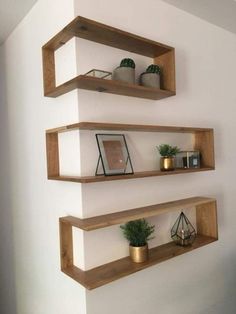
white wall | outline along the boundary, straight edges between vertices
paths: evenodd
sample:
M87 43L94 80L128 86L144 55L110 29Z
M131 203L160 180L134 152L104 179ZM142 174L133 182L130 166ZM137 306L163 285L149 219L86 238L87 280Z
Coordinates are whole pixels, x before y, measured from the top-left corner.
M56 126L78 121L77 95L76 91L55 100L43 96L42 64L41 47L46 42L74 18L74 2L70 0L39 0L30 12L4 44L2 48L4 55L7 104L1 101L0 123L1 127L1 226L0 230L1 252L1 263L4 267L1 271L1 287L4 291L4 302L0 309L1 314L36 314L69 313L84 314L86 309L85 298L85 290L60 271L59 236L59 228L58 221L59 217L69 214L80 215L81 191L79 185L69 184L63 184L47 180L46 165L45 130ZM57 53L58 71L62 67L66 68L65 79L76 67L74 42ZM15 289L15 297L12 291L13 284ZM1 84L2 82L2 68L1 70Z
M81 121L96 121L191 126L214 127L215 134L216 171L203 173L92 184L82 186L83 216L87 217L125 209L198 195L217 197L218 202L219 220L219 241L195 251L176 258L87 293L87 314L138 314L142 313L153 314L202 314L209 313L220 314L225 313L230 314L235 312L234 290L236 285L235 264L235 232L234 223L236 216L234 209L236 198L234 185L235 171L233 165L236 153L234 146L235 118L236 114L235 105L236 37L232 34L196 18L161 1L151 0L144 2L137 1L79 0L77 4L77 14L81 15L130 32L171 45L176 48L177 96L159 101L153 101L79 90L78 94L79 106L79 116ZM121 234L118 226L85 233L85 269L90 268L126 255L128 245ZM83 73L95 67L111 71L122 59L132 54L83 40L77 40L78 58L78 72ZM146 169L157 166L158 161L155 152L155 144L170 141L184 144L186 140L172 135L162 135L132 134L126 132L135 170ZM93 174L96 166L97 150L93 133L81 132L81 167L85 174ZM175 218L168 215L160 219L149 219L157 225L156 239L150 245L159 244L168 237L162 226L169 230ZM150 61L146 58L134 56L136 62L144 68Z
M55 99L43 98L42 79L41 46L75 16L73 0L56 0L52 1L40 0L3 46L5 61L8 106L1 109L0 124L6 126L3 138L1 133L1 144L7 149L1 173L7 173L7 181L1 186L10 198L1 199L1 207L4 211L2 225L10 226L2 231L8 236L9 243L4 243L6 254L12 258L13 266L9 265L9 273L14 275L6 286L6 291L11 291L14 284L16 291L16 312L14 308L14 295L10 294L6 301L11 299L13 308L3 312L9 314L112 314L173 314L233 314L235 309L234 291L236 283L235 268L235 219L234 206L236 199L234 191L234 163L236 152L234 144L236 94L234 87L236 67L235 61L236 43L235 36L158 0L138 1L75 0L77 14L100 21L105 23L176 47L177 96L159 101L153 101L85 91L75 91ZM220 241L119 280L90 292L60 272L58 218L67 214L86 217L148 204L188 197L196 195L215 196L218 200ZM46 174L45 129L79 121L101 121L215 127L216 171L212 172L85 185L65 182L47 181ZM127 53L78 39L57 52L58 83L71 77L77 69L82 73L94 67L100 67L108 70L116 65ZM127 245L117 226L83 234L75 231L76 264L85 269L127 255ZM66 173L95 173L96 149L92 133L82 131L80 138L76 132L61 136L62 170ZM177 142L181 145L191 145L190 137L152 136L131 133L127 135L136 170L157 165L158 161L153 146L163 141ZM169 235L163 230L170 227L175 217L167 215L160 220L150 219L157 224L156 238L151 245L164 241ZM149 64L150 59L134 56L140 68ZM2 263L6 268L6 259ZM77 61L75 55L77 49Z

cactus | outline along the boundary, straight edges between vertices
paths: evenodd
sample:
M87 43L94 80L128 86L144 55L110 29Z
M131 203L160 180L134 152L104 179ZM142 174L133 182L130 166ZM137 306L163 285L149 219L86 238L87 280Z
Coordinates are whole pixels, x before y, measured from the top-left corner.
M150 64L146 70L146 73L153 73L160 74L161 72L161 70L159 66L154 64L151 64L151 66Z
M135 67L135 63L132 59L128 58L124 58L126 59L122 59L120 65L120 67L129 67L134 69Z

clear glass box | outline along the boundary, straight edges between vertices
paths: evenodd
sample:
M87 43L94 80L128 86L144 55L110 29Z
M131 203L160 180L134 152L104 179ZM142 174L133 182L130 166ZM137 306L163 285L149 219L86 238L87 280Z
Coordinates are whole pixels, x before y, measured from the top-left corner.
M110 72L105 71L97 69L93 69L91 70L84 75L89 76L100 78L103 79L111 79L111 77L112 73Z
M200 152L198 151L182 151L176 154L176 168L200 168Z

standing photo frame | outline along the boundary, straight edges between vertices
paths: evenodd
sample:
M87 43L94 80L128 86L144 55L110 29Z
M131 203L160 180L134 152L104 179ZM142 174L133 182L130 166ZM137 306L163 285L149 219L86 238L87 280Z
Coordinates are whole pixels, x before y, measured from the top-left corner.
M99 157L96 169L96 175L106 175L104 176L119 175L132 174L134 173L130 157L126 140L124 134L96 134L96 138L99 152Z

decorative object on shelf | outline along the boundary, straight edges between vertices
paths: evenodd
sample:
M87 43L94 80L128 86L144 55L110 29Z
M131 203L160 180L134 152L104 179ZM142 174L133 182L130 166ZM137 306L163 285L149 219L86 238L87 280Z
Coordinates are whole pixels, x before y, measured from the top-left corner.
M131 258L133 262L140 263L144 262L148 260L148 241L152 239L154 237L150 237L154 232L155 227L154 225L150 225L145 219L138 219L140 220L130 221L125 224L120 226L123 231L124 236L129 242L129 246L130 258Z
M132 59L128 58L126 58L121 61L120 66L113 70L112 79L115 80L121 81L133 84L135 83L135 63Z
M110 72L105 71L97 69L93 69L91 70L84 75L89 76L90 76L103 79L111 79L112 73Z
M179 168L200 168L200 152L198 151L181 151L177 153L176 158L176 167Z
M103 175L107 176L111 175L132 174L134 173L129 153L128 148L126 141L125 136L121 134L96 134L96 138L98 146L99 152L99 157L96 169L96 175ZM100 161L102 168L102 173L99 172Z
M140 76L140 84L147 87L160 88L160 82L161 70L159 66L154 64L150 64L152 65L149 65L145 72L143 72Z
M157 148L159 152L162 157L160 159L160 169L163 171L171 171L175 169L175 157L178 152L180 152L180 149L176 146L171 146L167 144L162 144L158 146L157 147Z
M191 245L194 241L196 237L196 232L189 220L183 212L182 211L171 230L171 237L177 245L186 246Z

